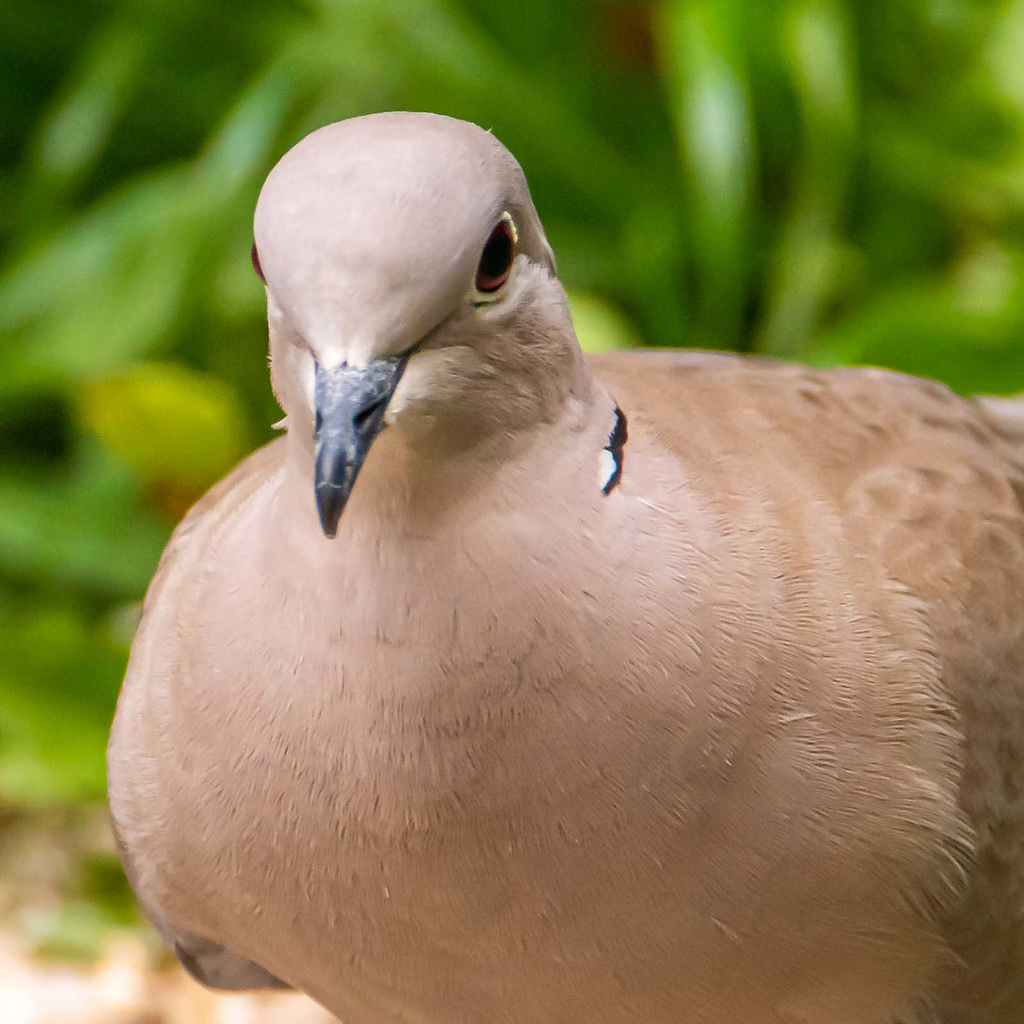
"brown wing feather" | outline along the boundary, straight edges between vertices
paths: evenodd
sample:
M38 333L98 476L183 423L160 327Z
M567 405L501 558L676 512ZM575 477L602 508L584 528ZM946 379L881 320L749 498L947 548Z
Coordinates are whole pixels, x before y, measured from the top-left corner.
M685 463L713 467L719 488L735 487L735 473L757 473L761 462L773 476L799 465L801 478L811 477L816 495L839 513L848 534L859 538L863 555L877 562L887 578L914 596L920 603L965 744L959 799L973 834L967 891L945 929L950 947L963 966L944 979L936 999L939 1018L996 1021L1018 1020L1024 1011L1024 474L1024 402L965 399L934 382L873 369L846 369L827 372L713 353L613 354L595 357L591 364L627 413L641 408L660 439ZM765 459L750 460L750 447L765 449ZM678 416L680 402L692 405L689 416Z

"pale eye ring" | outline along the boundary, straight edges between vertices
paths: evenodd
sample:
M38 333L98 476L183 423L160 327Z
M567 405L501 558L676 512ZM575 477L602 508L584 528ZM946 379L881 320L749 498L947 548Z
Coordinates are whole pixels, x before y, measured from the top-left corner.
M516 249L517 235L514 223L510 215L506 213L496 224L483 248L476 271L475 284L477 291L486 294L497 292L507 281L516 257Z

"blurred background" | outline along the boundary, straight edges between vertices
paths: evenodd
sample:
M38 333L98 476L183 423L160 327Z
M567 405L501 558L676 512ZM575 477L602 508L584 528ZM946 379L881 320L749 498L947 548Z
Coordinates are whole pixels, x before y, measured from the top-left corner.
M731 348L826 364L867 361L940 378L963 392L1024 390L1024 0L518 0L249 0L244 4L180 0L7 0L0 4L0 856L0 1015L7 1024L212 1021L321 1020L304 1003L207 997L167 970L137 918L110 845L103 804L105 739L143 591L174 522L206 487L268 436L277 414L266 375L263 292L249 265L251 212L262 180L278 157L311 128L352 115L391 108L438 110L488 126L520 157L555 249L583 342L590 349L643 343Z

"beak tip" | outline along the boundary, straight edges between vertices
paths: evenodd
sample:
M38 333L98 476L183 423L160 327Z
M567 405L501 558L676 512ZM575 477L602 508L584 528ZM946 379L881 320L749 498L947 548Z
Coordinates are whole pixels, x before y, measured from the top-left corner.
M383 426L387 405L400 379L408 356L377 361L362 369L350 367L345 363L331 370L317 364L314 393L315 423L313 438L315 446L314 477L317 509L321 527L326 538L332 539L370 446Z
M346 502L340 493L326 493L320 492L318 496L317 505L318 516L323 533L327 539L333 539L337 532L337 528Z

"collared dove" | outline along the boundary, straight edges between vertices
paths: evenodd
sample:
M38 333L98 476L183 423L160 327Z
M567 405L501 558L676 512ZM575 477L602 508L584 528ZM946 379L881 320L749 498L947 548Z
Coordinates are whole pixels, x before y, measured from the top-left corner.
M960 398L936 383L867 368L824 372L724 355L665 351L582 357L549 246L516 161L488 131L441 116L391 112L331 124L298 143L271 172L256 209L253 260L267 288L272 380L288 433L252 456L194 507L172 539L146 600L109 746L110 802L124 866L144 908L193 975L217 988L290 985L309 993L347 1024L727 1024L1007 1023L1024 1020L1024 436L1018 404Z

